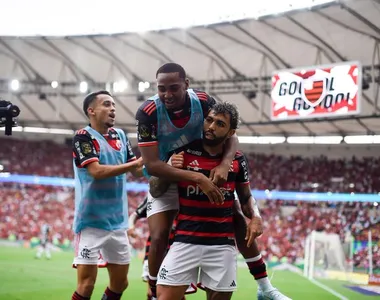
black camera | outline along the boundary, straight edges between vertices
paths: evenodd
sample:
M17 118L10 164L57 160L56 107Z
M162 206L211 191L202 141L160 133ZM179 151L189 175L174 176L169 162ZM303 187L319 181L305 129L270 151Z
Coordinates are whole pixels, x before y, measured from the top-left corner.
M12 127L17 127L17 118L20 114L20 110L18 106L14 105L10 102L5 100L0 100L0 127L5 127L5 135L9 135L8 136L12 135Z

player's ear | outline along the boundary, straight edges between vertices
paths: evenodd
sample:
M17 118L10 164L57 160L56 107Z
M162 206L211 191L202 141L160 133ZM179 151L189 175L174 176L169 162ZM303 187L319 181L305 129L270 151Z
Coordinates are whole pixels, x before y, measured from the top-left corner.
M228 134L228 138L229 138L233 135L235 134L236 130L235 129L231 129Z
M92 106L89 106L87 110L87 112L88 116L93 115L95 114L94 109Z
M187 79L186 77L185 82L186 89L190 88L189 87L190 82L188 78Z

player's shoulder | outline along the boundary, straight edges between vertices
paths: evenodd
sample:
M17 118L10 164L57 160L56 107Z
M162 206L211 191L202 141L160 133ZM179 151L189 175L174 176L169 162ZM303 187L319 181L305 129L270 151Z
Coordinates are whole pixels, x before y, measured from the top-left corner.
M138 109L138 113L141 112L149 116L156 112L157 108L155 101L151 99L148 99L143 102Z
M186 151L185 152L185 153L198 156L202 156L204 155L204 151L203 146L202 139L198 139L184 146L182 150ZM179 152L181 152L180 150Z
M237 152L236 150L235 156L235 160L238 160L245 159L245 157L244 153L240 150L238 150Z
M85 129L87 128L82 128L78 130L77 130L74 135L74 140L79 139L92 139L92 135L88 132L89 131Z
M193 89L194 92L201 101L209 101L211 97L210 95L203 91L195 89Z

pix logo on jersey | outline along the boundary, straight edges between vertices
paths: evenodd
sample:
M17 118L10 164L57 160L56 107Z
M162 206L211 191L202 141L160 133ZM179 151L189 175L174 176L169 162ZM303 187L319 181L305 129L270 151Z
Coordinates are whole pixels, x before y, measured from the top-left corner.
M359 112L359 101L361 80L361 69L359 64L355 63L344 63L344 64L324 66L319 66L303 69L299 69L276 71L272 78L272 90L271 94L272 100L272 120L280 119L301 118L324 116L328 116L340 114L355 114Z

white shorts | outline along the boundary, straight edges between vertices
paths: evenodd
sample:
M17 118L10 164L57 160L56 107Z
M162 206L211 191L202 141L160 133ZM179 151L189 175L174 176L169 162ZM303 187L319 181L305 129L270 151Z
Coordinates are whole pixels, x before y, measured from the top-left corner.
M237 251L235 246L227 245L213 245L209 246L174 242L164 260L160 268L158 275L157 284L163 285L176 286L189 285L193 282L202 282L203 286L218 292L234 292L237 288L236 274L237 272Z
M162 195L161 196L156 198L152 197L150 193L148 191L147 212L147 216L148 218L153 215L162 212L172 210L178 210L179 208L179 204L178 187L176 183L172 183L169 187L167 191Z
M113 264L125 265L130 263L130 246L128 237L125 229L121 229L113 231L108 231L95 228L85 228L79 233L75 235L75 256L73 264L78 265L82 264L87 265L97 265L100 253L105 262Z
M142 270L142 279L144 282L148 282L149 280L149 275L148 260L144 260ZM186 294L192 294L197 292L197 286L195 283L191 283L185 293Z

